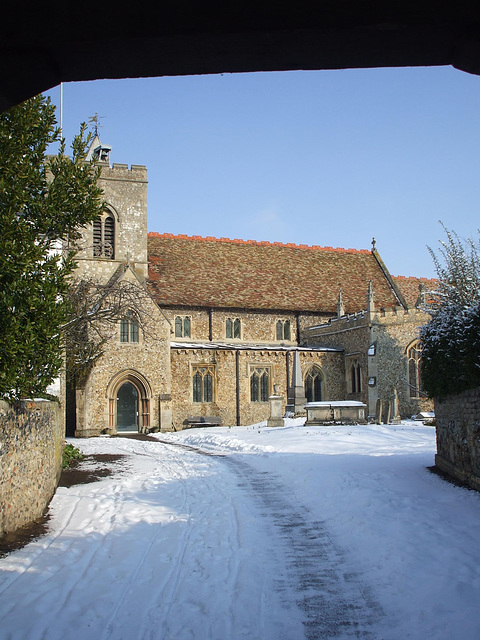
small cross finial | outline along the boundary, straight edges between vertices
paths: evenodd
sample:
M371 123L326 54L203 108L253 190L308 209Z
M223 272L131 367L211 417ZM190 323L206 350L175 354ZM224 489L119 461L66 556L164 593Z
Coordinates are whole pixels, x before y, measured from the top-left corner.
M372 239L372 251L375 250L376 246L376 241L374 237Z

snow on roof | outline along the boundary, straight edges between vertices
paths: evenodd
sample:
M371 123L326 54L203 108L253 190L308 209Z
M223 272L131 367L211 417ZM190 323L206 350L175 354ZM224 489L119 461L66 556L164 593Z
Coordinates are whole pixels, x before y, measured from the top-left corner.
M343 352L344 350L339 348L325 347L316 347L291 346L280 344L275 345L271 344L253 343L199 342L171 342L171 348L178 349L200 349L223 350L240 350L263 351L289 351L312 352Z

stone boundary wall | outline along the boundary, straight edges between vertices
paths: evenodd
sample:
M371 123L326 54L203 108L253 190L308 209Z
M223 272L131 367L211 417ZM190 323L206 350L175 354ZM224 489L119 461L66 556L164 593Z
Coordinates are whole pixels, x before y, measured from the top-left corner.
M58 403L44 401L24 402L17 410L0 400L0 538L24 526L42 516L56 489L62 468L62 455L65 438L64 423L61 412L61 407Z
M480 387L460 394L435 399L435 408L437 443L437 453L435 459L437 467L451 476L467 484L476 490L480 490Z

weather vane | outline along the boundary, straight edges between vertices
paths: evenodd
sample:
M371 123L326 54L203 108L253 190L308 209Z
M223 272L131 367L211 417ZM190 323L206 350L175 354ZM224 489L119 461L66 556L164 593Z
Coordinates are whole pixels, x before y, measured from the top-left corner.
M104 126L100 125L100 120L104 118L106 116L100 116L96 111L95 114L89 118L89 126L94 128L93 132L95 136L98 136L98 129L103 127Z

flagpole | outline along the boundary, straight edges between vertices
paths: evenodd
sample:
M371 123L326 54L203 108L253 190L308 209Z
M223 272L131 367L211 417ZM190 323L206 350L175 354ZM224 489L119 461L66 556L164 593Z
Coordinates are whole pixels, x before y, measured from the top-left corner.
M61 82L60 85L60 136L63 137L63 82Z

